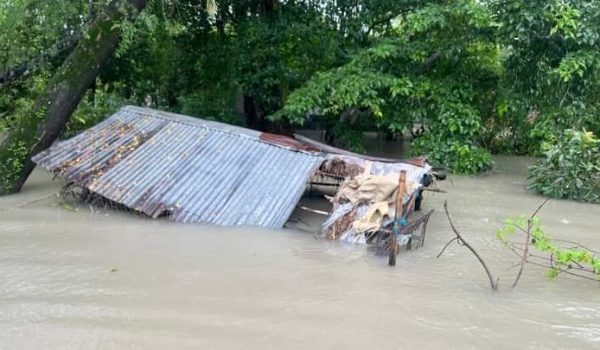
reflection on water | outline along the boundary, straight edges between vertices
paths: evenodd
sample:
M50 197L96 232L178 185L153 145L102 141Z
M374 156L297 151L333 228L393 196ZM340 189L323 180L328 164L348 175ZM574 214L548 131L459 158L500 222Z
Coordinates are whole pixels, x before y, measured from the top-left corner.
M567 277L547 282L542 270L528 266L517 289L509 290L515 271L506 269L516 261L493 238L503 218L529 212L543 199L525 190L525 167L531 160L522 158L497 158L497 170L483 177L451 177L440 185L448 194L428 194L423 209L435 208L424 248L401 255L395 268L388 268L385 260L366 253L364 248L315 239L312 234L299 230L231 229L153 221L127 214L84 208L74 212L57 205L55 196L17 208L21 204L57 191L48 176L38 171L21 194L0 199L0 348L128 348L149 349L178 348L261 349L318 348L355 349L450 348L600 348L600 285ZM589 246L600 247L600 207L564 201L551 201L539 216L552 236L585 242ZM443 200L447 198L457 224L500 277L501 292L491 292L486 278L476 260L462 248L452 246L440 260L434 257L452 234L441 211ZM322 218L298 211L294 217L304 230L315 230ZM308 205L326 208L325 202L307 198Z

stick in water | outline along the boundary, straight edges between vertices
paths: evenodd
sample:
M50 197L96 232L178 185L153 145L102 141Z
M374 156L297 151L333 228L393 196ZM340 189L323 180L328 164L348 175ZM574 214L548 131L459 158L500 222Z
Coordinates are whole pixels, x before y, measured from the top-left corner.
M482 258L468 242L464 240L463 236L459 232L454 225L452 221L448 210L447 201L444 201L444 209L451 227L456 237L450 240L450 242L446 244L438 256L439 257L451 242L455 240L460 244L468 248L476 257L479 261L483 267L489 279L492 290L498 291L498 287L499 279L495 279L492 274L490 270L485 262Z

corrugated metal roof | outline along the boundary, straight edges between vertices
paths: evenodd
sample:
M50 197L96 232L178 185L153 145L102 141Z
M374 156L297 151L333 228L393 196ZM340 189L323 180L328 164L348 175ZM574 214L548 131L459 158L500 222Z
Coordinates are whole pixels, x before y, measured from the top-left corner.
M104 197L156 218L166 212L173 219L180 222L202 222L220 225L251 225L277 228L283 226L299 200L311 174L324 159L323 154L298 151L292 147L271 144L260 139L260 132L233 126L140 107L127 106L100 124L68 140L60 142L33 158L37 164Z

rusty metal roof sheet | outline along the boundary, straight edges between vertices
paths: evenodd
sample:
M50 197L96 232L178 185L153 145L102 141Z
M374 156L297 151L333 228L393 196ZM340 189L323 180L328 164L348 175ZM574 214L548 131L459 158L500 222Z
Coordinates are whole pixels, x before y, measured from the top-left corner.
M60 142L33 158L37 164L106 198L156 218L164 213L177 222L201 222L227 226L238 225L250 225L279 228L283 226L299 200L312 173L324 159L323 154L300 151L280 144L273 144L260 139L260 132L233 126L140 107L127 106L98 125L68 140Z

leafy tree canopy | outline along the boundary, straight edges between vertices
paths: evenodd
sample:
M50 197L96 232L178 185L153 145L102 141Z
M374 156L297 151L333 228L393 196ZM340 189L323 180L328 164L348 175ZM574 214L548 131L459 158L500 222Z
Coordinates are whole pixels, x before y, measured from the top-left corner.
M426 130L410 147L413 153L427 155L432 162L461 173L476 173L492 167L491 153L539 154L543 143L571 128L600 133L598 113L599 79L600 2L589 0L511 1L441 0L150 0L134 22L126 18L117 24L122 37L118 48L73 115L64 133L65 137L94 124L124 103L135 103L277 132L289 132L294 127L324 127L336 142L361 152L363 131L403 133L417 124ZM28 111L80 37L85 38L90 22L110 2L106 0L74 1L7 0L0 7L0 132L36 125Z

